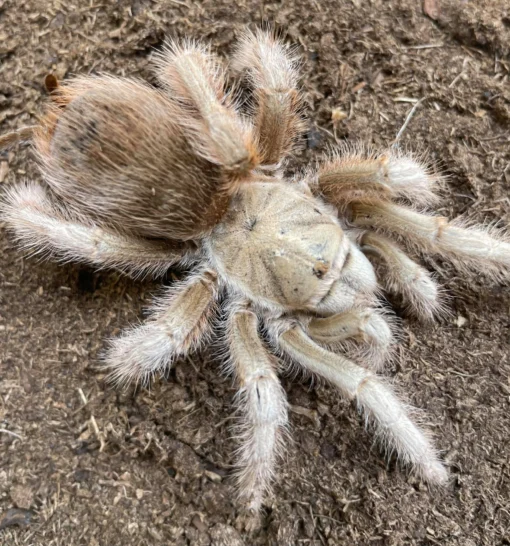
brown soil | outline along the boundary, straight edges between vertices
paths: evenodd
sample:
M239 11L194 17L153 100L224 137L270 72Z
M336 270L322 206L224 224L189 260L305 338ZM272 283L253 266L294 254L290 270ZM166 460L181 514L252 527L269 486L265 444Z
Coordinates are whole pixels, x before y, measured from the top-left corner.
M388 372L414 403L426 411L453 478L447 489L435 492L382 458L353 408L331 388L283 380L294 411L291 415L293 439L259 532L249 537L236 529L237 509L228 475L235 443L229 437L233 384L220 375L219 363L206 352L178 363L167 380L157 381L151 389L123 395L108 388L94 364L104 339L140 317L156 284L133 282L114 273L97 273L77 265L60 266L22 257L2 231L0 279L0 426L21 436L0 433L0 544L5 545L249 545L501 545L510 543L509 422L509 290L476 277L465 281L444 265L444 283L453 296L453 317L440 325L426 326L404 319L405 336L399 361ZM268 21L285 31L288 39L298 44L304 59L302 83L311 120L306 147L295 164L303 165L336 139L355 138L377 145L388 145L394 138L412 105L407 99L425 98L402 138L413 149L427 148L450 176L440 213L510 224L510 13L507 0L427 0L428 18L415 0L297 0L266 2L251 0L120 0L114 1L0 0L0 133L34 122L46 97L41 83L50 71L60 76L102 71L153 79L149 66L150 53L169 35L209 39L220 52L227 53L241 29ZM29 149L21 147L0 158L0 181L4 188L25 178L38 178ZM350 116L333 127L332 112L336 107ZM92 418L106 444L101 448Z

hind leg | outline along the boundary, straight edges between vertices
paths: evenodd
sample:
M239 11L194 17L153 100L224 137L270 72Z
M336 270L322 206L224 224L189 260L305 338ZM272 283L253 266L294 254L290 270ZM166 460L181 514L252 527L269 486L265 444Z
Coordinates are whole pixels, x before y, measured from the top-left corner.
M114 268L134 276L153 275L163 274L172 265L184 259L186 255L187 246L183 244L173 245L132 237L103 229L90 223L82 223L68 219L50 200L43 188L38 184L18 185L8 192L5 201L1 206L1 217L7 224L21 246L35 254L50 255L62 261L81 261L100 268Z
M256 139L262 165L269 167L277 167L281 162L293 149L297 138L304 128L299 113L301 98L297 88L298 76L296 56L273 33L259 30L254 33L246 32L241 38L233 57L232 66L236 72L246 74L252 88L256 105L254 117Z

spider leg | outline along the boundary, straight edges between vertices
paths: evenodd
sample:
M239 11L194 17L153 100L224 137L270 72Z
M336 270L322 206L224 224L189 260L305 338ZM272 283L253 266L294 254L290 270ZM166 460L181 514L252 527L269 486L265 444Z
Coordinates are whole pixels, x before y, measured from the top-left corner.
M110 378L115 384L126 385L132 382L146 384L156 373L165 371L177 357L185 356L207 338L211 329L211 320L215 307L217 292L216 282L217 276L213 271L207 270L193 276L180 285L166 289L163 295L156 299L150 310L152 315L148 321L141 325L127 330L119 337L111 340L110 347L104 356L105 367L110 371Z
M194 145L198 146L200 152L209 159L221 165L235 176L245 176L258 162L256 151L252 139L252 129L237 113L231 97L226 91L226 79L218 59L210 53L206 47L190 41L179 44L174 42L168 43L161 53L156 58L156 68L157 76L173 97L189 109L189 119L184 118L180 120L181 125L192 133Z
M434 189L441 179L432 171L421 160L403 152L390 150L380 153L368 152L360 145L354 145L344 144L334 155L331 159L321 164L316 174L312 176L312 187L316 189L330 202L342 210L352 201L357 201L381 199L404 198L415 204L422 205L433 203L437 201L437 197L434 193Z
M439 288L428 271L410 258L401 248L386 237L367 231L360 238L360 245L362 250L371 261L375 261L377 275L385 290L391 293L401 294L410 311L423 320L429 320L444 312L443 303Z
M117 269L134 276L153 275L164 274L172 264L184 260L186 255L186 246L182 244L173 247L167 244L137 238L105 230L92 224L81 223L67 218L50 200L43 188L37 184L22 184L7 192L4 202L0 204L1 217L12 231L22 247L36 254L47 254L63 261L81 261L97 267L105 267Z
M496 272L503 268L510 268L510 244L507 239L495 232L493 237L488 229L481 226L469 227L462 227L459 223L449 222L445 217L429 216L390 202L377 201L372 203L363 203L359 202L351 204L352 222L356 227L371 229L388 234L413 246L419 250L438 254L448 259L455 259L466 266L488 272Z
M254 33L247 32L242 36L233 57L232 68L238 73L246 73L253 89L254 99L256 103L255 131L262 165L277 166L285 156L292 151L296 139L302 131L302 121L299 114L300 98L297 88L298 74L297 68L298 62L294 54L271 32L258 30Z
M356 399L359 407L365 412L366 416L374 421L377 428L377 435L390 449L394 449L404 463L410 464L423 478L432 483L442 484L447 481L447 471L441 463L433 446L427 436L411 419L408 414L408 409L379 378L372 373L337 354L327 351L311 340L299 326L295 326L280 334L278 343L282 350L307 370L322 377L336 386L348 399Z
M229 323L230 366L240 387L237 397L238 406L242 414L242 423L240 427L241 446L238 451L237 466L237 479L240 497L245 503L249 512L255 514L259 511L273 477L275 462L283 440L284 432L288 422L286 396L276 374L276 364L258 336L256 315L250 310L239 308L232 312Z
M372 368L380 368L386 361L391 353L393 338L391 325L380 310L368 308L363 309L352 309L346 312L326 317L313 318L307 325L307 333L311 338L322 346L336 352L341 350L356 355L355 359L368 363Z

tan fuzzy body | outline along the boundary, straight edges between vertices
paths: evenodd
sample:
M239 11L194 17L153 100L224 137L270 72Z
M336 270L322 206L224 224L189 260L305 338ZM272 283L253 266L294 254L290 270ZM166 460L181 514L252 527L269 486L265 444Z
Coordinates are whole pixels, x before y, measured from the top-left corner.
M46 180L53 192L61 198L72 213L92 218L96 223L110 226L120 231L128 231L142 236L173 239L189 239L199 237L211 229L222 215L229 199L223 189L225 176L220 167L197 155L179 122L184 115L179 106L157 91L142 83L110 77L92 78L81 78L60 88L63 106L55 106L36 137L35 143L41 159Z
M440 291L431 273L408 256L408 248L419 254L436 254L461 266L461 272L474 269L501 278L510 271L510 241L505 233L419 212L412 207L429 207L438 201L434 191L440 178L418 158L394 148L376 154L360 146L342 146L304 179L286 180L280 169L296 142L301 125L296 57L272 32L245 33L233 57L232 69L249 83L255 106L244 113L228 88L228 73L206 47L194 42L172 43L159 55L156 67L162 91L138 81L107 76L78 78L60 87L50 78L53 103L34 137L46 184L22 183L0 203L0 215L22 246L33 253L117 269L133 275L163 275L174 263L193 269L187 279L163 291L150 308L150 318L112 341L103 359L116 383L148 382L154 374L164 374L177 358L184 357L219 332L225 347L225 369L235 377L238 387L239 441L237 475L241 508L256 515L267 498L288 420L286 395L278 380L278 370L292 368L328 381L348 399L354 399L384 447L431 484L444 484L448 477L429 436L412 418L414 412L373 372L390 357L394 343L392 315L380 299L381 290L399 295L413 314L429 319L442 309ZM0 149L24 140L32 131L31 127L0 138Z

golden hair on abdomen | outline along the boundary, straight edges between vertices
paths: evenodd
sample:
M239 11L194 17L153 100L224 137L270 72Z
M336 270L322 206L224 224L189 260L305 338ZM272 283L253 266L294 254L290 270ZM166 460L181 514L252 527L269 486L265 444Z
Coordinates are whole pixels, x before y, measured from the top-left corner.
M227 206L228 197L223 188L226 182L221 167L196 154L179 121L185 115L178 105L158 91L141 82L104 76L78 79L58 89L63 99L55 101L44 127L37 132L35 143L41 159L46 180L55 194L65 201L71 212L78 216L85 215L100 224L106 224L120 231L127 231L148 237L172 238L185 240L201 236L217 223Z

